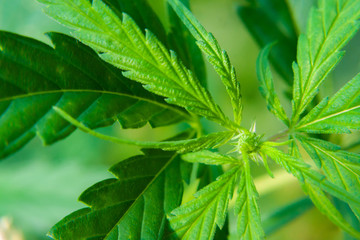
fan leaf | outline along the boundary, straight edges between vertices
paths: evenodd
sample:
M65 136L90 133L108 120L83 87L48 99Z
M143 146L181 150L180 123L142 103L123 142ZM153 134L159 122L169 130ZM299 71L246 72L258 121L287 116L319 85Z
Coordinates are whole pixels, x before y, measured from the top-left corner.
M287 125L290 123L284 109L281 104L279 99L275 91L272 74L270 68L269 61L268 63L268 58L272 45L267 45L260 53L257 62L257 75L260 82L260 91L262 95L266 100L268 109L279 119Z
M146 155L141 155L129 158L113 166L110 170L117 178L105 180L94 185L88 189L78 199L88 205L89 207L73 213L66 217L54 226L49 232L49 236L55 239L88 239L92 238L111 239L160 239L164 233L164 227L166 223L166 215L181 203L182 189L182 184L179 159L174 152L164 152L160 150L149 150L144 151ZM132 224L135 222L139 224Z
M228 128L236 129L238 126L227 118L218 106L214 102L210 94L200 83L192 72L186 68L173 51L169 52L153 33L149 31L144 35L131 17L123 12L121 19L104 3L100 0L95 0L91 2L84 0L55 0L49 1L39 0L47 5L43 10L51 17L68 27L74 29L73 35L81 41L99 52L99 56L107 62L125 71L123 75L144 85L147 90L159 95L166 97L167 102L184 108L193 113L204 116Z
M329 100L326 98L321 102L300 121L296 128L299 131L311 133L349 133L353 130L360 130L360 75L358 75L350 81Z
M238 82L236 77L235 68L231 65L230 60L226 51L221 49L217 41L213 35L205 30L205 29L201 24L185 6L178 0L168 0L168 2L172 7L182 21L192 34L197 41L200 48L208 57L209 62L214 66L214 68L221 78L222 81L225 86L232 103L233 111L236 124L240 124L242 112L240 83Z
M293 66L295 76L293 92L293 118L292 123L295 125L306 108L317 93L320 85L341 59L344 53L341 50L355 34L358 30L360 26L358 20L360 16L360 2L357 0L319 0L317 8L312 9L308 22L307 33L300 36L298 41L297 62Z
M0 97L0 124L5 127L0 129L0 157L4 157L14 152L20 148L37 134L45 144L50 144L69 135L75 128L59 116L52 109L52 105L61 108L75 116L91 129L110 125L118 119L123 128L134 128L143 127L148 121L154 127L168 125L179 121L185 118L190 119L188 114L184 111L166 103L163 99L144 90L141 85L123 77L120 71L103 61L89 48L70 37L57 33L48 33L54 48L35 40L6 32L0 32Z
M195 199L182 205L171 212L169 219L171 227L174 231L169 237L172 239L195 239L204 240L213 239L217 225L221 229L225 223L229 201L231 199L238 177L240 169L239 167L235 167L217 178L217 180L205 187L195 194Z
M312 158L320 168L321 166L324 171L325 176L333 183L344 188L348 192L357 195L360 188L360 155L358 154L348 152L339 150L339 148L328 142L321 140L306 137L302 136L297 136L303 146ZM360 220L360 208L355 206L351 208Z
M310 168L310 166L302 161L288 155L277 149L269 147L264 143L261 150L280 165L288 172L295 176L299 181L304 190L309 196L318 210L328 217L332 222L353 236L359 238L360 236L360 232L356 231L350 224L346 222L342 216L328 198L324 192L325 191L338 198L356 207L360 207L360 200L358 196L350 193L345 189L333 184L322 175Z
M244 167L241 172L240 179L239 190L238 188L239 195L236 201L235 212L238 216L237 230L241 240L259 240L264 239L264 235L265 236L261 221L260 212L257 202L258 194L250 172L250 165L248 157L244 153L243 157Z

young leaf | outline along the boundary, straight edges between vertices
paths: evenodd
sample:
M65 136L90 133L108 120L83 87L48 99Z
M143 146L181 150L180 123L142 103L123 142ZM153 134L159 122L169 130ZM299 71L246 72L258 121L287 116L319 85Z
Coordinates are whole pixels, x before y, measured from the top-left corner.
M269 64L268 59L269 54L272 47L272 44L266 46L260 53L257 60L257 75L260 82L260 91L263 97L266 99L268 108L273 114L287 125L290 123L285 112L275 91L272 74L270 68Z
M171 30L168 37L169 41L170 48L176 52L187 68L194 72L197 77L203 86L206 86L206 72L204 60L201 51L197 45L195 39L186 27L182 22L180 18L176 15L175 11L167 3L168 15L169 13L170 28ZM184 5L190 10L190 5L189 0L181 0Z
M235 212L238 216L237 228L240 239L247 240L259 240L264 239L264 231L262 227L259 208L257 203L258 193L255 186L251 176L248 156L245 154L243 154L243 163L244 167L241 172L240 179L239 190L239 195L236 201Z
M197 43L200 48L208 57L209 62L213 65L216 71L219 75L230 97L233 109L234 116L236 124L240 124L241 120L242 109L241 100L241 93L240 84L237 80L236 76L235 69L231 64L227 52L221 49L217 41L211 33L207 32L201 24L185 6L178 0L168 0L168 2L172 7L182 21L192 34L197 41Z
M360 188L360 155L353 153L338 150L337 146L325 141L306 137L302 136L298 136L298 138L305 149L311 157L317 164L317 165L323 169L326 177L333 183L344 188L348 192L357 195ZM360 220L360 207L352 207L353 210Z
M263 48L270 43L277 42L270 54L270 61L277 71L290 86L293 81L293 74L291 64L296 58L296 50L297 38L296 27L292 19L292 14L288 5L288 1L284 0L257 0L249 4L239 6L237 12L248 30L261 48Z
M5 127L0 128L0 158L9 155L23 146L37 134L45 144L50 144L69 135L75 128L53 111L51 106L57 106L61 108L75 116L90 128L96 128L111 125L118 119L123 128L138 128L149 122L154 127L168 125L179 121L185 118L190 119L186 112L166 103L163 99L144 90L141 85L122 76L120 71L100 59L91 49L72 38L58 33L48 33L54 48L35 40L6 32L0 32L0 125Z
M90 2L86 0L38 0L46 5L45 11L48 15L61 23L75 30L72 34L81 41L93 48L99 52L99 56L107 62L125 71L123 75L131 79L142 83L147 90L156 94L166 97L166 102L183 107L193 113L204 116L228 128L236 129L238 126L227 118L218 106L214 102L208 91L200 84L193 73L184 66L173 51L169 52L161 42L149 31L144 35L131 17L124 13L122 15L122 20L104 3L100 0L94 0Z
M352 194L326 180L324 176L310 169L309 165L282 152L274 148L268 147L265 142L262 147L262 151L270 157L280 165L287 171L297 177L304 190L309 196L318 210L328 217L332 222L353 236L360 237L360 233L355 230L350 224L345 221L341 215L333 205L324 192L325 191L336 197L357 207L360 207L360 200L357 195Z
M201 163L211 165L216 165L233 164L238 165L240 164L240 160L230 156L225 155L221 155L221 154L205 150L199 152L189 153L182 155L182 159L189 162L196 163Z
M192 239L205 240L212 239L215 233L216 227L217 226L221 229L225 223L227 212L228 204L233 194L234 188L237 181L240 169L239 167L235 167L222 175L214 182L205 187L195 194L195 199L186 203L172 211L169 220L171 226L174 231L170 237L176 239Z
M167 214L180 204L182 193L182 186L181 175L179 170L180 164L179 160L174 153L155 150L146 150L144 155L135 156L121 162L113 166L110 170L118 179L108 179L98 183L89 188L80 196L79 200L87 204L89 208L82 209L73 213L66 217L54 226L49 232L49 236L55 239L112 239L161 239ZM134 220L138 224L133 224Z
M203 149L216 148L228 142L233 136L235 132L227 131L213 133L193 139L170 141L154 142L146 141L128 140L105 135L92 130L84 125L84 124L78 121L67 113L60 109L56 107L53 108L58 114L71 123L83 131L101 139L111 141L117 143L125 144L134 145L146 148L150 148L161 149L167 151L177 151L180 153L192 151L198 151ZM190 132L195 132L193 131L190 130Z
M318 88L327 76L341 59L344 53L341 50L354 35L359 28L359 24L358 20L360 16L360 2L357 0L318 0L318 8L312 9L310 15L306 34L300 36L298 42L297 63L293 63L293 67L295 76L293 92L293 115L292 124L295 125L306 108L318 92Z
M360 74L350 81L329 100L326 98L320 103L301 120L296 127L296 130L311 133L350 133L352 129L356 130L360 130Z

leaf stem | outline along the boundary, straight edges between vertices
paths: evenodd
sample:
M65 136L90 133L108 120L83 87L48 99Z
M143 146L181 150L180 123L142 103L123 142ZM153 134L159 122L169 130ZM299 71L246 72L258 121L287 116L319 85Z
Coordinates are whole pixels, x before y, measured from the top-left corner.
M124 139L119 138L102 134L95 131L87 127L83 124L61 109L53 105L53 109L62 117L81 130L100 139L113 142L116 143L132 145L148 148L162 148L166 146L164 145L175 143L179 141L167 141L159 142L143 141Z

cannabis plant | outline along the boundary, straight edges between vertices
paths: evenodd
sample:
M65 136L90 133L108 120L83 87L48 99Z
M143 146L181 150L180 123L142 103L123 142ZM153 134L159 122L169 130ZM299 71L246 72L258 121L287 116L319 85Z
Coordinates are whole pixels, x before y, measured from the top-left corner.
M72 37L55 32L47 33L53 46L8 32L0 32L0 156L4 158L18 150L37 135L46 146L66 137L76 129L109 141L141 147L143 154L131 157L112 166L109 170L115 177L95 184L82 193L79 200L88 206L70 214L53 226L47 235L54 239L176 239L224 239L228 236L227 228L234 223L227 221L229 206L237 218L235 239L264 239L266 235L290 221L311 205L306 197L279 210L267 221L262 221L258 201L259 196L252 176L252 168L265 168L270 176L277 178L272 172L275 163L297 178L304 192L320 212L325 215L337 226L356 239L360 239L360 232L355 229L360 220L360 155L347 151L330 141L330 135L351 133L360 129L360 75L356 76L332 96L321 99L318 90L345 54L343 48L359 29L360 0L319 0L309 14L306 32L299 34L286 0L268 1L264 0L252 1L238 9L239 16L262 48L257 61L257 74L261 93L270 112L282 122L284 130L271 138L257 133L255 124L249 129L242 126L243 109L240 85L234 68L226 51L222 49L215 37L205 29L189 10L189 1L167 0L169 27L167 31L145 0L38 0L43 6L46 14L72 30ZM123 129L144 127L148 122L153 128L187 122L185 131L161 142L130 140L102 134L93 129L111 125L118 120ZM234 115L230 118L214 100L207 87L202 54L212 66L226 89ZM275 90L271 63L292 92L280 98ZM201 117L222 126L223 130L204 134ZM184 195L184 186L193 185L198 177L202 180L197 192L190 197ZM205 175L212 175L216 178L211 180ZM356 220L348 222L349 216Z

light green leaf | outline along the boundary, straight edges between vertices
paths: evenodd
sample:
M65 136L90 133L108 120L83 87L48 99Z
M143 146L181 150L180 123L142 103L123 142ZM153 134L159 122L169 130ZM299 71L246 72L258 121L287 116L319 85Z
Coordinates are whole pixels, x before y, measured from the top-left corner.
M318 166L322 168L326 177L333 183L344 188L348 192L356 195L359 193L360 185L360 155L353 153L338 150L337 146L325 141L306 137L302 136L298 136L298 138L305 149L311 157L316 162ZM360 208L350 205L357 216L360 220Z
M147 141L128 140L110 136L105 135L97 132L87 127L82 123L78 121L67 113L61 109L54 107L54 109L58 114L78 128L83 131L101 139L111 141L117 143L125 144L134 145L146 148L150 148L161 149L167 151L177 151L180 153L194 151L198 151L203 149L216 148L228 142L233 136L235 132L228 131L218 132L209 134L198 138L192 139L172 141L153 142ZM192 136L194 135L194 131L190 130Z
M285 112L275 91L272 74L270 68L268 57L273 44L270 44L260 51L257 61L257 75L260 82L260 91L262 95L266 100L268 109L278 118L282 121L287 125L289 125L289 121L287 116Z
M295 76L293 92L293 115L292 124L295 125L306 108L317 93L320 85L341 59L344 53L341 50L359 29L359 24L358 20L360 16L360 2L357 0L319 0L317 8L312 9L308 22L307 33L300 36L298 42L297 63L293 63L293 67Z
M72 38L58 33L48 33L54 48L38 41L7 32L0 32L0 102L0 125L4 127L0 128L0 157L4 157L16 151L38 134L44 144L51 144L69 135L75 128L59 116L51 108L56 105L75 116L90 128L96 128L111 125L118 119L123 128L135 128L142 127L148 122L154 127L168 125L179 121L185 118L191 119L186 112L172 105L168 104L162 99L144 90L141 85L122 76L119 70L104 62L91 49Z
M182 21L192 34L197 41L197 43L200 48L207 56L209 61L214 67L214 68L221 78L222 81L226 88L231 100L235 121L239 125L241 121L242 108L241 101L241 93L240 84L237 80L235 70L235 68L231 65L230 60L226 51L221 49L217 41L211 33L207 32L201 24L185 6L178 0L168 0L168 2L172 7Z
M232 197L233 193L238 177L240 171L240 167L235 167L222 175L214 182L205 187L195 194L195 199L186 203L172 211L169 217L170 224L174 232L169 237L172 239L186 239L190 240L194 239L203 240L208 240L213 238L215 233L216 227L217 226L221 229L225 223L229 201Z
M169 52L153 33L149 31L144 35L134 21L127 14L123 13L121 19L104 3L100 0L94 0L90 2L86 0L38 0L46 5L44 11L51 17L63 24L75 30L72 34L81 41L99 52L99 56L107 62L125 71L123 75L131 79L142 83L147 90L156 94L166 97L166 102L186 108L190 112L201 115L222 125L228 128L234 129L238 126L228 119L214 102L208 91L203 87L192 72L185 67L173 51Z
M299 122L296 128L299 131L311 133L350 133L352 129L356 130L360 130L360 75L358 75L350 81L342 88L329 100L326 98L320 103Z
M240 239L245 240L259 240L264 239L265 234L262 227L260 213L259 208L257 203L258 193L256 189L250 172L250 168L248 156L243 153L243 159L244 167L241 172L240 179L239 190L238 188L239 195L236 201L235 212L238 216L237 230L239 235Z
M240 160L233 157L209 151L204 150L204 151L195 152L193 153L189 153L182 155L182 159L189 162L196 163L201 163L211 165L216 165L233 164L238 165L242 162Z
M117 178L105 180L94 185L88 189L78 199L86 204L90 207L75 212L66 217L54 226L49 232L49 236L55 239L70 239L74 240L81 239L160 239L164 233L164 229L167 214L180 204L182 192L182 185L179 159L176 159L176 154L169 152L164 152L157 150L146 150L145 155L134 156L113 166L110 170Z
M269 147L264 143L261 150L280 165L287 171L296 177L297 177L305 192L309 195L315 206L335 224L353 236L360 237L360 233L355 230L350 224L345 221L341 215L329 200L324 192L325 191L336 197L357 207L360 207L360 200L357 194L355 195L348 192L344 189L330 182L322 175L310 168L310 166L302 161L288 155L277 149Z

